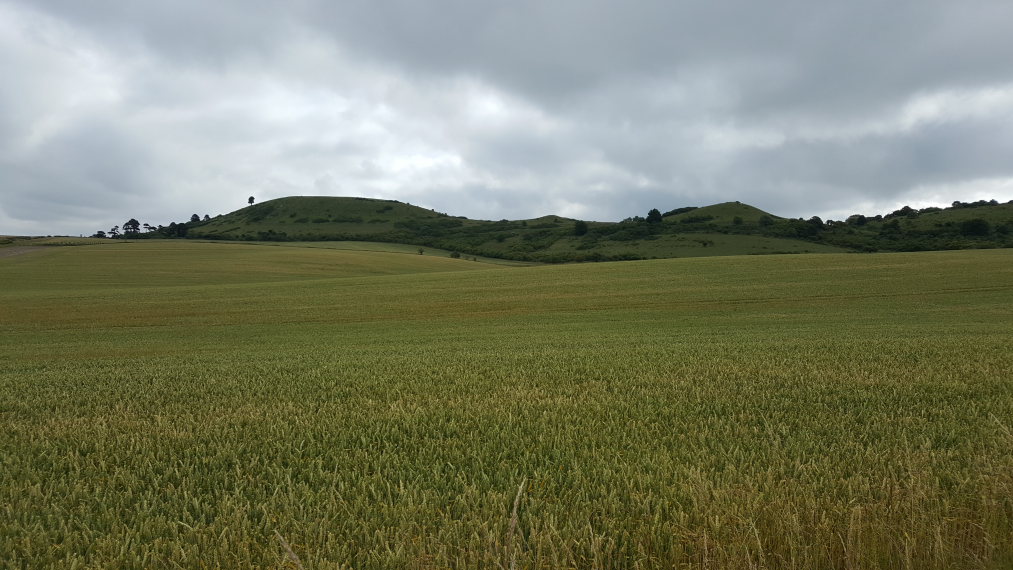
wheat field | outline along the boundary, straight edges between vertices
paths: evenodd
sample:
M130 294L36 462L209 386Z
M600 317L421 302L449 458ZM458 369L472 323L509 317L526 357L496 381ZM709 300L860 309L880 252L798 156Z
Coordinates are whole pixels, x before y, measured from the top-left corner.
M110 568L290 567L321 568L1008 568L1013 561L1013 250L897 254L754 256L511 268L414 254L151 241L142 243L52 248L0 260L0 559L7 567Z

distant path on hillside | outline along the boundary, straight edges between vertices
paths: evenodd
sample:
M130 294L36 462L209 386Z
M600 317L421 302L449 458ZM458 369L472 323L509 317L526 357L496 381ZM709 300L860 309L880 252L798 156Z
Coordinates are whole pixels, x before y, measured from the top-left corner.
M38 246L14 246L12 247L0 248L0 258L11 257L40 251L46 248Z

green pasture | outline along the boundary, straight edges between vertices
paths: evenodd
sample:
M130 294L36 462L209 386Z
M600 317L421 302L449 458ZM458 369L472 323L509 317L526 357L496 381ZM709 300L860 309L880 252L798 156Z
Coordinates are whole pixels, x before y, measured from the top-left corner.
M614 241L606 238L594 240L573 236L560 239L545 251L551 255L563 253L579 254L584 251L595 251L606 256L625 255L647 258L759 255L797 253L845 253L845 249L825 244L781 238L712 232L705 233L662 234L634 241Z
M1009 568L1013 555L1013 251L715 257L517 268L418 254L161 241L51 248L0 259L0 565L18 568L283 567L342 568Z

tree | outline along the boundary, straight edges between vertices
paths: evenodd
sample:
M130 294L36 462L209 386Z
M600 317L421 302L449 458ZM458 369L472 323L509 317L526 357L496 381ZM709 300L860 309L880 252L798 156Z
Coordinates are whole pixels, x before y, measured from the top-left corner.
M574 235L581 236L585 235L588 231L588 225L585 221L577 220L574 225Z
M209 215L210 214L205 214L203 218L203 221L206 222L210 221L211 219Z
M988 236L991 230L990 224L987 220L980 218L975 218L961 222L960 227L961 234L965 236Z
M139 233L140 229L140 224L138 220L132 218L123 224L122 228L124 235L135 235Z
M147 223L146 223L144 224L143 225L143 229L144 228L146 232L150 232L156 229L155 227Z
M742 217L740 216L735 216L732 221L733 225L743 225L744 221Z
M119 226L113 226L108 233L109 237L114 238L118 238L120 235L120 230Z
M90 237L99 238L105 238L107 237L105 232L101 230L99 230L94 234Z
M770 216L762 215L758 220L759 226L770 226L774 224L774 220Z
M194 215L193 213L190 219L190 223L199 223L201 219L200 219L199 215L195 213Z
M252 196L251 195L248 199L249 206L254 204L254 197Z
M661 213L658 209L654 208L649 211L645 220L649 223L659 223L663 221L663 218Z

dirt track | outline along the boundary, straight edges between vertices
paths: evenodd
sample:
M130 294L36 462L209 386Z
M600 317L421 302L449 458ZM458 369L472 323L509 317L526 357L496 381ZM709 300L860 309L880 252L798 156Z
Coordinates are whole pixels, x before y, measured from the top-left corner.
M42 247L36 246L16 246L10 247L0 248L0 258L8 257L35 252L43 249Z

